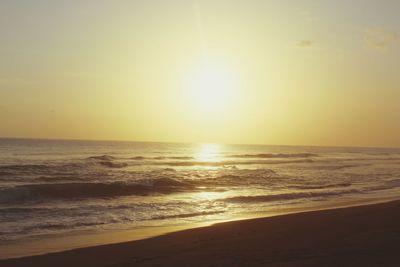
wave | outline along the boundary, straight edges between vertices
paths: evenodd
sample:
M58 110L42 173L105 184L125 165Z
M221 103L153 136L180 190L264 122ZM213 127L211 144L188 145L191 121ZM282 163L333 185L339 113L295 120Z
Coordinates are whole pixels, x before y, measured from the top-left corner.
M12 172L6 171L0 171L0 177L4 176L8 176L14 174Z
M241 196L226 198L222 201L233 203L251 203L268 202L284 200L290 200L308 198L315 198L322 197L337 196L347 194L360 192L357 190L347 190L343 191L339 191L317 192L306 192L288 193L269 195L246 196Z
M96 160L99 165L110 168L123 168L128 166L129 165L125 162L114 162L115 157L108 155L104 155L100 156L94 156L87 158L90 160Z
M207 211L203 211L201 212L187 213L171 215L165 215L155 216L150 219L155 220L159 220L170 219L187 218L199 216L213 215L218 214L224 213L226 211L213 211L205 212Z
M168 157L169 159L184 160L193 160L194 158L195 157L185 156L176 156L172 157Z
M166 194L190 190L194 190L195 188L194 184L187 182L182 182L168 178L161 178L157 179L140 181L136 183L115 182L109 183L66 183L44 184L36 184L22 185L0 189L0 203L27 202L46 200L50 200L100 198L118 197L121 196L136 195L143 196L153 194Z
M177 160L193 160L194 158L195 157L185 156L173 156L169 157L161 156L153 157L135 156L136 157L132 157L129 159L138 160L164 160L168 159Z
M25 233L34 230L57 230L68 229L92 226L103 225L107 224L107 222L103 222L96 220L98 221L88 222L83 222L81 221L73 223L43 223L41 224L24 227L21 232Z
M130 160L140 161L149 160L193 160L194 158L195 157L187 156L159 156L153 157L137 156L126 158L118 158L113 156L107 155L104 155L100 156L93 156L86 158L91 160L108 161L112 161L117 159Z
M0 221L4 223L4 222L17 223L17 221L25 221L27 217L38 216L39 216L46 213L49 214L49 213L53 215L54 217L54 209L47 208L27 207L7 207L5 208L0 208Z
M108 155L104 155L100 156L92 156L87 158L89 159L98 160L107 161L111 161L115 159L115 157Z
M29 179L34 178L40 180L44 177L48 177L48 180L53 180L49 178L60 179L65 178L68 180L80 180L79 176L85 174L88 170L95 171L93 168L99 167L114 168L124 168L128 166L128 163L124 162L105 161L101 160L97 160L93 162L82 162L60 163L31 164L26 164L6 165L0 166L0 180L10 181L17 180Z
M58 177L59 176L69 176L73 173L76 177L88 170L95 171L99 167L115 169L120 169L132 166L155 166L178 167L194 167L198 166L211 167L231 167L237 165L261 165L284 164L309 163L315 162L311 158L287 159L269 158L271 159L235 160L211 161L198 161L191 157L184 156L174 157L165 157L164 160L155 160L155 158L148 158L140 156L133 158L123 160L109 155L103 155L101 156L92 156L83 161L61 162L49 162L37 164L24 164L4 165L0 166L0 179L15 179L18 175L27 176L37 175Z
M373 165L369 163L360 163L358 164L352 164L334 165L321 165L313 166L316 168L320 170L327 170L334 171L346 169L350 168L363 167Z
M367 152L363 153L360 154L362 154L376 156L387 156L396 155L400 155L400 152Z
M103 161L99 162L100 165L111 168L123 168L128 166L128 164L126 163L117 163L110 161Z
M47 164L16 164L14 165L6 165L0 166L0 174L4 174L5 175L10 174L10 172L17 171L39 171L48 170L53 165Z
M0 214L11 213L16 214L14 213L19 213L36 212L47 211L51 211L51 209L49 208L39 208L33 207L35 208L29 207L9 207L5 208L0 208Z
M352 183L345 182L343 183L330 184L314 185L298 185L290 186L291 188L302 189L324 189L331 188L344 187L348 187L352 186Z
M369 186L362 189L366 192L371 192L384 190L388 190L398 188L400 187L400 179L391 179L393 180L386 181L384 184L378 185Z
M266 154L265 153L261 154L242 154L232 155L229 157L236 158L302 158L317 157L318 155L319 154L307 153L278 153L274 154L270 153Z
M136 160L144 160L148 158L141 156L135 156L137 157L132 157L129 159Z
M264 160L242 161L177 161L165 162L155 163L155 165L162 165L182 167L202 166L215 167L225 166L238 165L264 165L281 164L304 163L310 163L315 162L311 159L300 159L298 160Z

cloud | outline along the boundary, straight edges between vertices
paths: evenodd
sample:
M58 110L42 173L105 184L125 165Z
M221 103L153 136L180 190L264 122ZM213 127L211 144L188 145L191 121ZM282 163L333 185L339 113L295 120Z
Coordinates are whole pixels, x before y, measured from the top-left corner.
M310 40L303 40L297 43L296 44L297 47L302 48L308 48L314 46L314 42Z
M397 33L383 29L384 28L375 27L374 28L370 28L365 31L364 35L364 39L367 46L374 49L384 49L396 41L399 37Z

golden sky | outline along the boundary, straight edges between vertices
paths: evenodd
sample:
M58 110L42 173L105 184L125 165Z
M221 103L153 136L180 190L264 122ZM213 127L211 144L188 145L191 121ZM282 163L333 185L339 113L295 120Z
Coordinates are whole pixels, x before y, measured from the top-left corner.
M242 143L302 145L400 146L400 31L400 1L382 0L317 1L313 0L279 1L241 0L179 0L113 1L104 0L62 1L42 0L6 0L0 2L0 137L62 138L155 141Z

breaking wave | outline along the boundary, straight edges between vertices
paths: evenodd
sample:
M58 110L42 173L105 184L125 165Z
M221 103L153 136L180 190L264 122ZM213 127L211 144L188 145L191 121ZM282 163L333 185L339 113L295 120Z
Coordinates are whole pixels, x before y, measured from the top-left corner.
M165 215L155 216L150 219L155 220L159 220L170 219L187 218L199 216L213 215L223 213L226 211L210 211L208 212L204 211L202 212L184 213L180 214L170 215Z
M228 198L223 199L225 202L236 203L253 203L268 202L286 200L291 200L307 198L315 198L322 197L337 196L347 194L360 192L357 190L345 190L347 191L313 192L306 192L288 193L269 195L246 196L240 196Z
M46 176L51 175L54 177L63 176L66 174L77 173L81 173L96 170L99 168L120 169L136 166L155 166L178 167L221 167L247 165L270 165L311 163L315 162L310 158L302 158L288 157L287 159L275 157L270 157L248 158L248 160L227 160L229 159L218 161L200 161L196 160L192 157L166 157L165 160L160 160L153 158L147 158L139 156L134 158L126 159L123 160L107 155L89 157L84 160L77 160L69 162L49 162L37 164L24 164L4 165L0 166L0 180L2 177L16 179L21 175L30 176L34 174Z
M87 159L91 159L98 160L107 161L113 161L111 160L115 159L115 157L108 155L103 155L101 156L92 156Z
M309 153L280 153L274 154L270 153L266 154L265 153L261 154L241 154L233 155L230 157L237 158L306 158L315 157L319 156L317 154Z
M351 183L344 182L344 183L329 184L315 185L308 184L304 185L297 185L291 186L291 188L302 189L325 189L330 188L345 187L349 187L353 184Z
M145 180L135 183L116 182L108 183L75 183L33 184L10 187L0 189L0 203L21 202L28 202L55 199L75 199L98 198L118 197L119 196L138 195L142 196L152 194L166 194L185 191L196 188L193 184L186 182L182 182L168 178L161 178L153 180Z
M168 157L162 156L153 157L135 156L136 157L132 157L129 159L138 160L164 160L168 159L177 160L193 160L194 158L195 157L185 156L172 156Z
M182 167L204 166L215 167L225 166L240 165L263 165L282 164L305 163L311 163L314 161L311 159L300 159L298 160L264 160L242 161L183 161L167 162L157 163L154 165L162 165Z

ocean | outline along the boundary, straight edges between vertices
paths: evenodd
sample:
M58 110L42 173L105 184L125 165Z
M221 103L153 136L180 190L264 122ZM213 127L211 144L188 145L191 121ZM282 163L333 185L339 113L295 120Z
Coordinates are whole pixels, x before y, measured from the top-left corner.
M44 238L79 231L100 231L134 229L140 227L170 225L227 220L249 214L261 214L270 211L293 207L316 207L331 203L370 202L400 196L400 149L376 148L315 147L163 143L135 142L0 139L0 245Z

